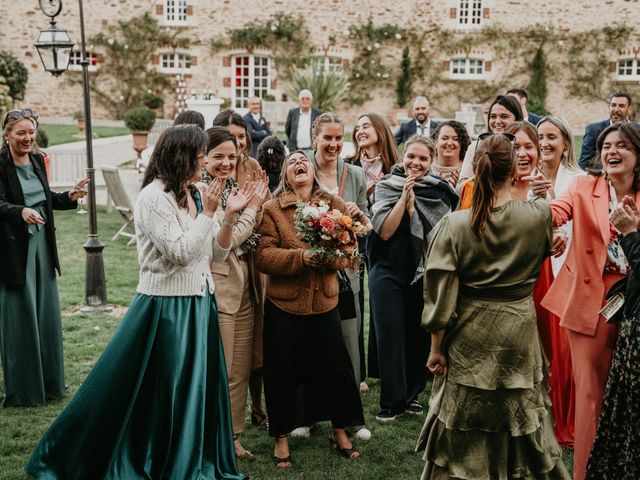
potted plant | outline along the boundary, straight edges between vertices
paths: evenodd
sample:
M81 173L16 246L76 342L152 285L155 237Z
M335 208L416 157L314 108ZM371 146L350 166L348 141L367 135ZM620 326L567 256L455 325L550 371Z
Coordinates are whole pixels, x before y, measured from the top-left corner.
M85 128L85 120L84 111L80 110L78 110L73 112L72 116L75 121L76 121L77 127L80 133L84 132Z
M133 147L140 158L140 153L148 147L148 135L155 122L156 116L154 112L147 107L143 106L144 107L137 107L127 111L124 117L125 126L130 130L133 136Z
M164 104L164 100L162 96L155 94L151 92L147 92L144 96L143 101L144 105L150 109L154 110L157 118L161 118L164 114L163 106Z

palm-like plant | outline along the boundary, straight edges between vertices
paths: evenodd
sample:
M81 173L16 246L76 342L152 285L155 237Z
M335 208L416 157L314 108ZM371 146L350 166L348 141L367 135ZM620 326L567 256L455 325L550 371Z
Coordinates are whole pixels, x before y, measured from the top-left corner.
M288 92L291 98L297 98L299 92L304 89L312 91L314 107L322 111L331 111L346 95L348 90L349 84L346 77L337 72L326 69L321 66L314 66L307 69L294 71L289 85Z

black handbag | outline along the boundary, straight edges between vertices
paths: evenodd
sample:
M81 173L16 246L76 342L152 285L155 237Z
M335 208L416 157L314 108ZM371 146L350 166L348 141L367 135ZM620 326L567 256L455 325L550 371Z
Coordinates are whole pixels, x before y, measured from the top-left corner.
M338 270L339 292L338 307L341 320L349 320L357 317L356 306L356 299L351 284L350 280L347 274L344 270Z

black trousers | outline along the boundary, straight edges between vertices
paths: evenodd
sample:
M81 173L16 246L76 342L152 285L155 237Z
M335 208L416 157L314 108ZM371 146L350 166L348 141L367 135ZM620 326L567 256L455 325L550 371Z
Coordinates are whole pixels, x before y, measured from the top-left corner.
M423 299L423 284L422 279L412 285L402 285L391 276L375 267L369 273L369 288L372 310L372 317L375 327L377 354L381 384L380 406L383 408L401 411L423 391L426 385L427 375L426 364L430 347L430 337L421 326L421 317L424 304Z
M264 332L264 382L266 406L269 416L269 435L274 436L286 435L294 428L330 419L334 427L340 428L364 424L363 410L351 363L344 342L337 308L322 314L304 316L287 313L267 300L265 307Z

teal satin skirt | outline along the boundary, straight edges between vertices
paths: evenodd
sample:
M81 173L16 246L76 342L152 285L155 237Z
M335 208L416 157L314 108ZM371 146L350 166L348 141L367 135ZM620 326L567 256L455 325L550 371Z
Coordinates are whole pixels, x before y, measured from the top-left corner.
M225 363L218 325L215 298L208 294L204 297L159 297L136 294L126 315L100 358L72 400L44 435L25 468L28 474L38 479L173 479L177 480L222 479L238 480L246 478L238 472L234 451Z

